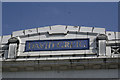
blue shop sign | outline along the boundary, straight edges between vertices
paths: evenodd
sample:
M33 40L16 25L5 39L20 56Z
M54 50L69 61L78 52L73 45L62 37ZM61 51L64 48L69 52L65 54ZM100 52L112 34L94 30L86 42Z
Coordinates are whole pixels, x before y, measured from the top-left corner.
M32 51L49 51L64 50L88 50L89 48L89 39L88 38L86 39L67 39L53 40L38 40L30 41L26 41L25 50L25 52Z

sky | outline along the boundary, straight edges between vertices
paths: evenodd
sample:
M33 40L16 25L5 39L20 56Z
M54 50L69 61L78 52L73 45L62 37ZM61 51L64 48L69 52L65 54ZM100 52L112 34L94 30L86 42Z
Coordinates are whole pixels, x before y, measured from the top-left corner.
M65 25L78 26L95 27L106 28L107 31L118 31L118 3L116 2L3 2L2 5L2 35L8 35L12 33L14 31L29 29L34 28L47 26L58 25Z

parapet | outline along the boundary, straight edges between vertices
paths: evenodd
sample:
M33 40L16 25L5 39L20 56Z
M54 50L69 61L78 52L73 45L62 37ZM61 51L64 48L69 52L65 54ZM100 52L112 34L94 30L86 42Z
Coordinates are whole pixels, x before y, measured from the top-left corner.
M10 35L0 36L0 40L1 44L0 49L0 55L2 56L2 60L5 61L10 61L12 60L17 61L21 61L40 60L65 60L84 59L90 59L99 58L97 59L106 58L118 58L120 53L120 32L118 32L106 31L105 28L88 27L82 26L73 26L57 25L53 25L55 26L50 26L37 28L24 30L16 31L15 31ZM86 42L90 45L86 45L90 48L88 49L80 49L82 48L74 49L65 48L59 49L61 48L54 48L47 50L44 49L36 51L25 51L26 45L27 45L26 42L29 41L38 41L36 42L42 41L46 41L45 43L50 42L48 41L53 41L57 40L58 41L62 41L62 40L67 41L71 40L75 42L76 39L84 41L84 39L88 39L90 41ZM77 45L77 43L75 44L70 44L73 45ZM63 44L60 45L65 45L64 41ZM58 44L57 42L54 44ZM39 44L38 47L40 46ZM82 42L81 44L83 44ZM67 50L64 50L65 49Z

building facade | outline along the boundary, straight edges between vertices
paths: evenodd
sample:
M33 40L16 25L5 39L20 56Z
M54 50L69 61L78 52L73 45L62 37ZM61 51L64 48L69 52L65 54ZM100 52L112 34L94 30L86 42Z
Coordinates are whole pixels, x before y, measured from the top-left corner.
M2 74L3 78L118 78L119 76L119 65L120 65L118 60L120 52L120 32L118 32L106 31L105 28L88 27L76 26L54 25L56 26L50 26L31 29L16 31L11 34L12 35L2 36L0 38L1 41L0 52L2 64Z

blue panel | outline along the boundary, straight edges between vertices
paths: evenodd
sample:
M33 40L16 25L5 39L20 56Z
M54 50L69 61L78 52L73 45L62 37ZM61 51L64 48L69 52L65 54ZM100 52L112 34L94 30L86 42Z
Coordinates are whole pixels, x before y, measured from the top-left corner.
M25 50L26 52L31 51L48 51L63 50L82 50L89 49L89 39L88 38L86 39L67 39L53 40L41 40L27 41L26 42Z

